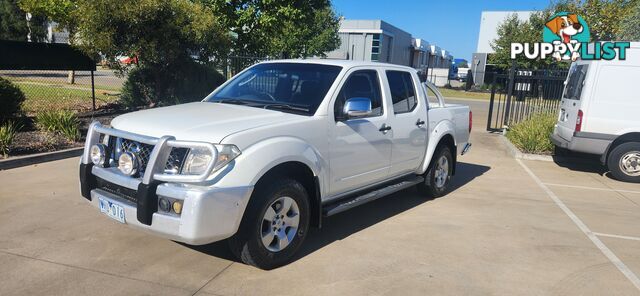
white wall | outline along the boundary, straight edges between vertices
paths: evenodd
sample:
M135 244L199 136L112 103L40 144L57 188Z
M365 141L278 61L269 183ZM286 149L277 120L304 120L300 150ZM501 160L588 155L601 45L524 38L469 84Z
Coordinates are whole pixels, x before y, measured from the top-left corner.
M497 31L498 27L506 18L512 14L516 14L519 20L524 21L528 20L530 15L535 11L483 11L481 15L480 28L476 52L481 53L494 53L494 52L490 45L493 40L497 38Z

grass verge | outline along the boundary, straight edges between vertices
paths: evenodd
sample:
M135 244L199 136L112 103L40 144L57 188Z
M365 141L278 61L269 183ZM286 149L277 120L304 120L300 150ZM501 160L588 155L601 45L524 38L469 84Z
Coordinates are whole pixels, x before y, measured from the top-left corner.
M465 98L483 100L489 100L491 95L490 93L476 92L469 92L462 90L451 89L445 88L439 88L439 90L444 97L450 97Z
M16 81L14 82L22 91L26 98L23 104L23 110L27 112L39 112L49 110L87 110L92 108L92 96L91 89L81 86L57 84L50 84ZM96 102L97 106L117 101L119 97L115 91L101 89L95 88Z

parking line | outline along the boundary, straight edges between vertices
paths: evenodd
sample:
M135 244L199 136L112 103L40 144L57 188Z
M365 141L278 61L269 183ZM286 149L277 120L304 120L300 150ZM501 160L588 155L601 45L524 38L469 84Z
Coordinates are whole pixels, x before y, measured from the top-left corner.
M552 200L556 203L556 204L574 223L594 244L616 267L639 291L640 289L640 280L637 275L626 266L585 224L561 201L559 197L544 184L520 159L515 159L519 164L548 196Z
M594 232L595 235L605 237L617 238L621 239L632 240L640 241L640 237L624 236L623 235L607 234Z
M624 190L615 189L607 188L600 188L583 186L569 185L564 184L548 183L542 183L545 185L559 187L563 187L580 189L595 190L604 191L608 191L624 193L631 193L640 194L640 191Z

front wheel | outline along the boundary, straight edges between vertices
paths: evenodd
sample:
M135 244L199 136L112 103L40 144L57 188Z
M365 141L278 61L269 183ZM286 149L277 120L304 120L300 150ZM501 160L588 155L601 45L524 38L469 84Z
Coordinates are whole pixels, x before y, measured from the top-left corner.
M263 269L272 269L286 264L294 255L301 245L307 233L309 226L309 201L307 192L300 182L286 178L276 178L268 184L255 189L240 226L236 234L228 240L231 251L243 262Z
M433 162L425 175L425 182L418 184L418 191L422 194L435 198L443 196L447 193L453 170L454 164L452 153L449 147L445 146L441 146L434 154Z
M607 163L609 169L614 177L620 181L640 183L640 142L629 142L616 146L610 153Z

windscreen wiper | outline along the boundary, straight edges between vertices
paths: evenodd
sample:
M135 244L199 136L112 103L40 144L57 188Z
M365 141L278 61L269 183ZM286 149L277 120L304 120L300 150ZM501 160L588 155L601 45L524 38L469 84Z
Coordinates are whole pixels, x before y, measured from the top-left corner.
M244 100L229 98L223 98L225 99L216 100L211 102L220 103L237 104L242 105L246 105L250 103L250 102Z
M293 106L288 104L278 103L273 103L271 104L266 104L262 107L265 109L273 108L274 109L289 110L293 111L306 112L308 113L310 111L309 108Z

